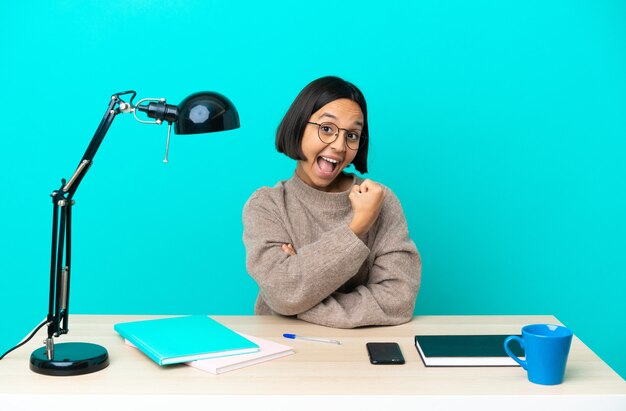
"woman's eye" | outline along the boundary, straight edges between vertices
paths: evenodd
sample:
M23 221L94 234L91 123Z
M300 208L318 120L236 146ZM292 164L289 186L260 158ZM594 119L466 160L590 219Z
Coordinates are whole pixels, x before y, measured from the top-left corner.
M328 134L332 134L333 132L333 131L332 127L328 126L321 126L321 129L323 133Z
M350 132L347 134L347 138L351 140L356 141L360 139L360 137L358 133Z

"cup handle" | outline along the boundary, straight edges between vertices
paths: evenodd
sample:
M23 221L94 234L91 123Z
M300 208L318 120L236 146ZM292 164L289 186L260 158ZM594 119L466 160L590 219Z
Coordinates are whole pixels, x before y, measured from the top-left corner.
M504 343L504 348L507 354L515 361L525 370L527 370L527 362L518 358L517 356L513 354L509 347L509 342L514 340L519 342L518 343L520 344L521 348L525 350L525 345L523 339L517 336L511 336L507 337Z

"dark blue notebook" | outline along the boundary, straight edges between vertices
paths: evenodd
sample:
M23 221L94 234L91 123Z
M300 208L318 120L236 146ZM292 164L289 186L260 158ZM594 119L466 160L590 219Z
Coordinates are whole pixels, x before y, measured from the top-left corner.
M415 335L415 345L426 367L437 366L520 366L513 359L508 356L504 349L504 341L510 335ZM525 354L517 342L511 342L510 347L517 356L523 359Z

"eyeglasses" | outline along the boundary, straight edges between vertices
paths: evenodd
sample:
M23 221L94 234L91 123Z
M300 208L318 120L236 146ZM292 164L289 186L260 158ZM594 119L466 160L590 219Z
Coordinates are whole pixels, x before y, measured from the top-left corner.
M357 130L351 130L340 128L333 123L326 122L324 123L307 122L310 124L318 126L318 136L321 141L326 144L331 144L338 138L340 129L341 130L345 131L345 143L348 148L354 150L358 150L362 138L361 135L361 131Z

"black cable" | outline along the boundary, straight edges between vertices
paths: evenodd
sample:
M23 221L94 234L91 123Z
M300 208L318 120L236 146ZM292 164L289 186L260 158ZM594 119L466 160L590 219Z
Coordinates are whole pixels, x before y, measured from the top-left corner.
M48 323L45 319L41 324L36 327L26 339L14 347L10 349L0 356L0 360L2 360L6 355L20 347L27 343L42 327Z

